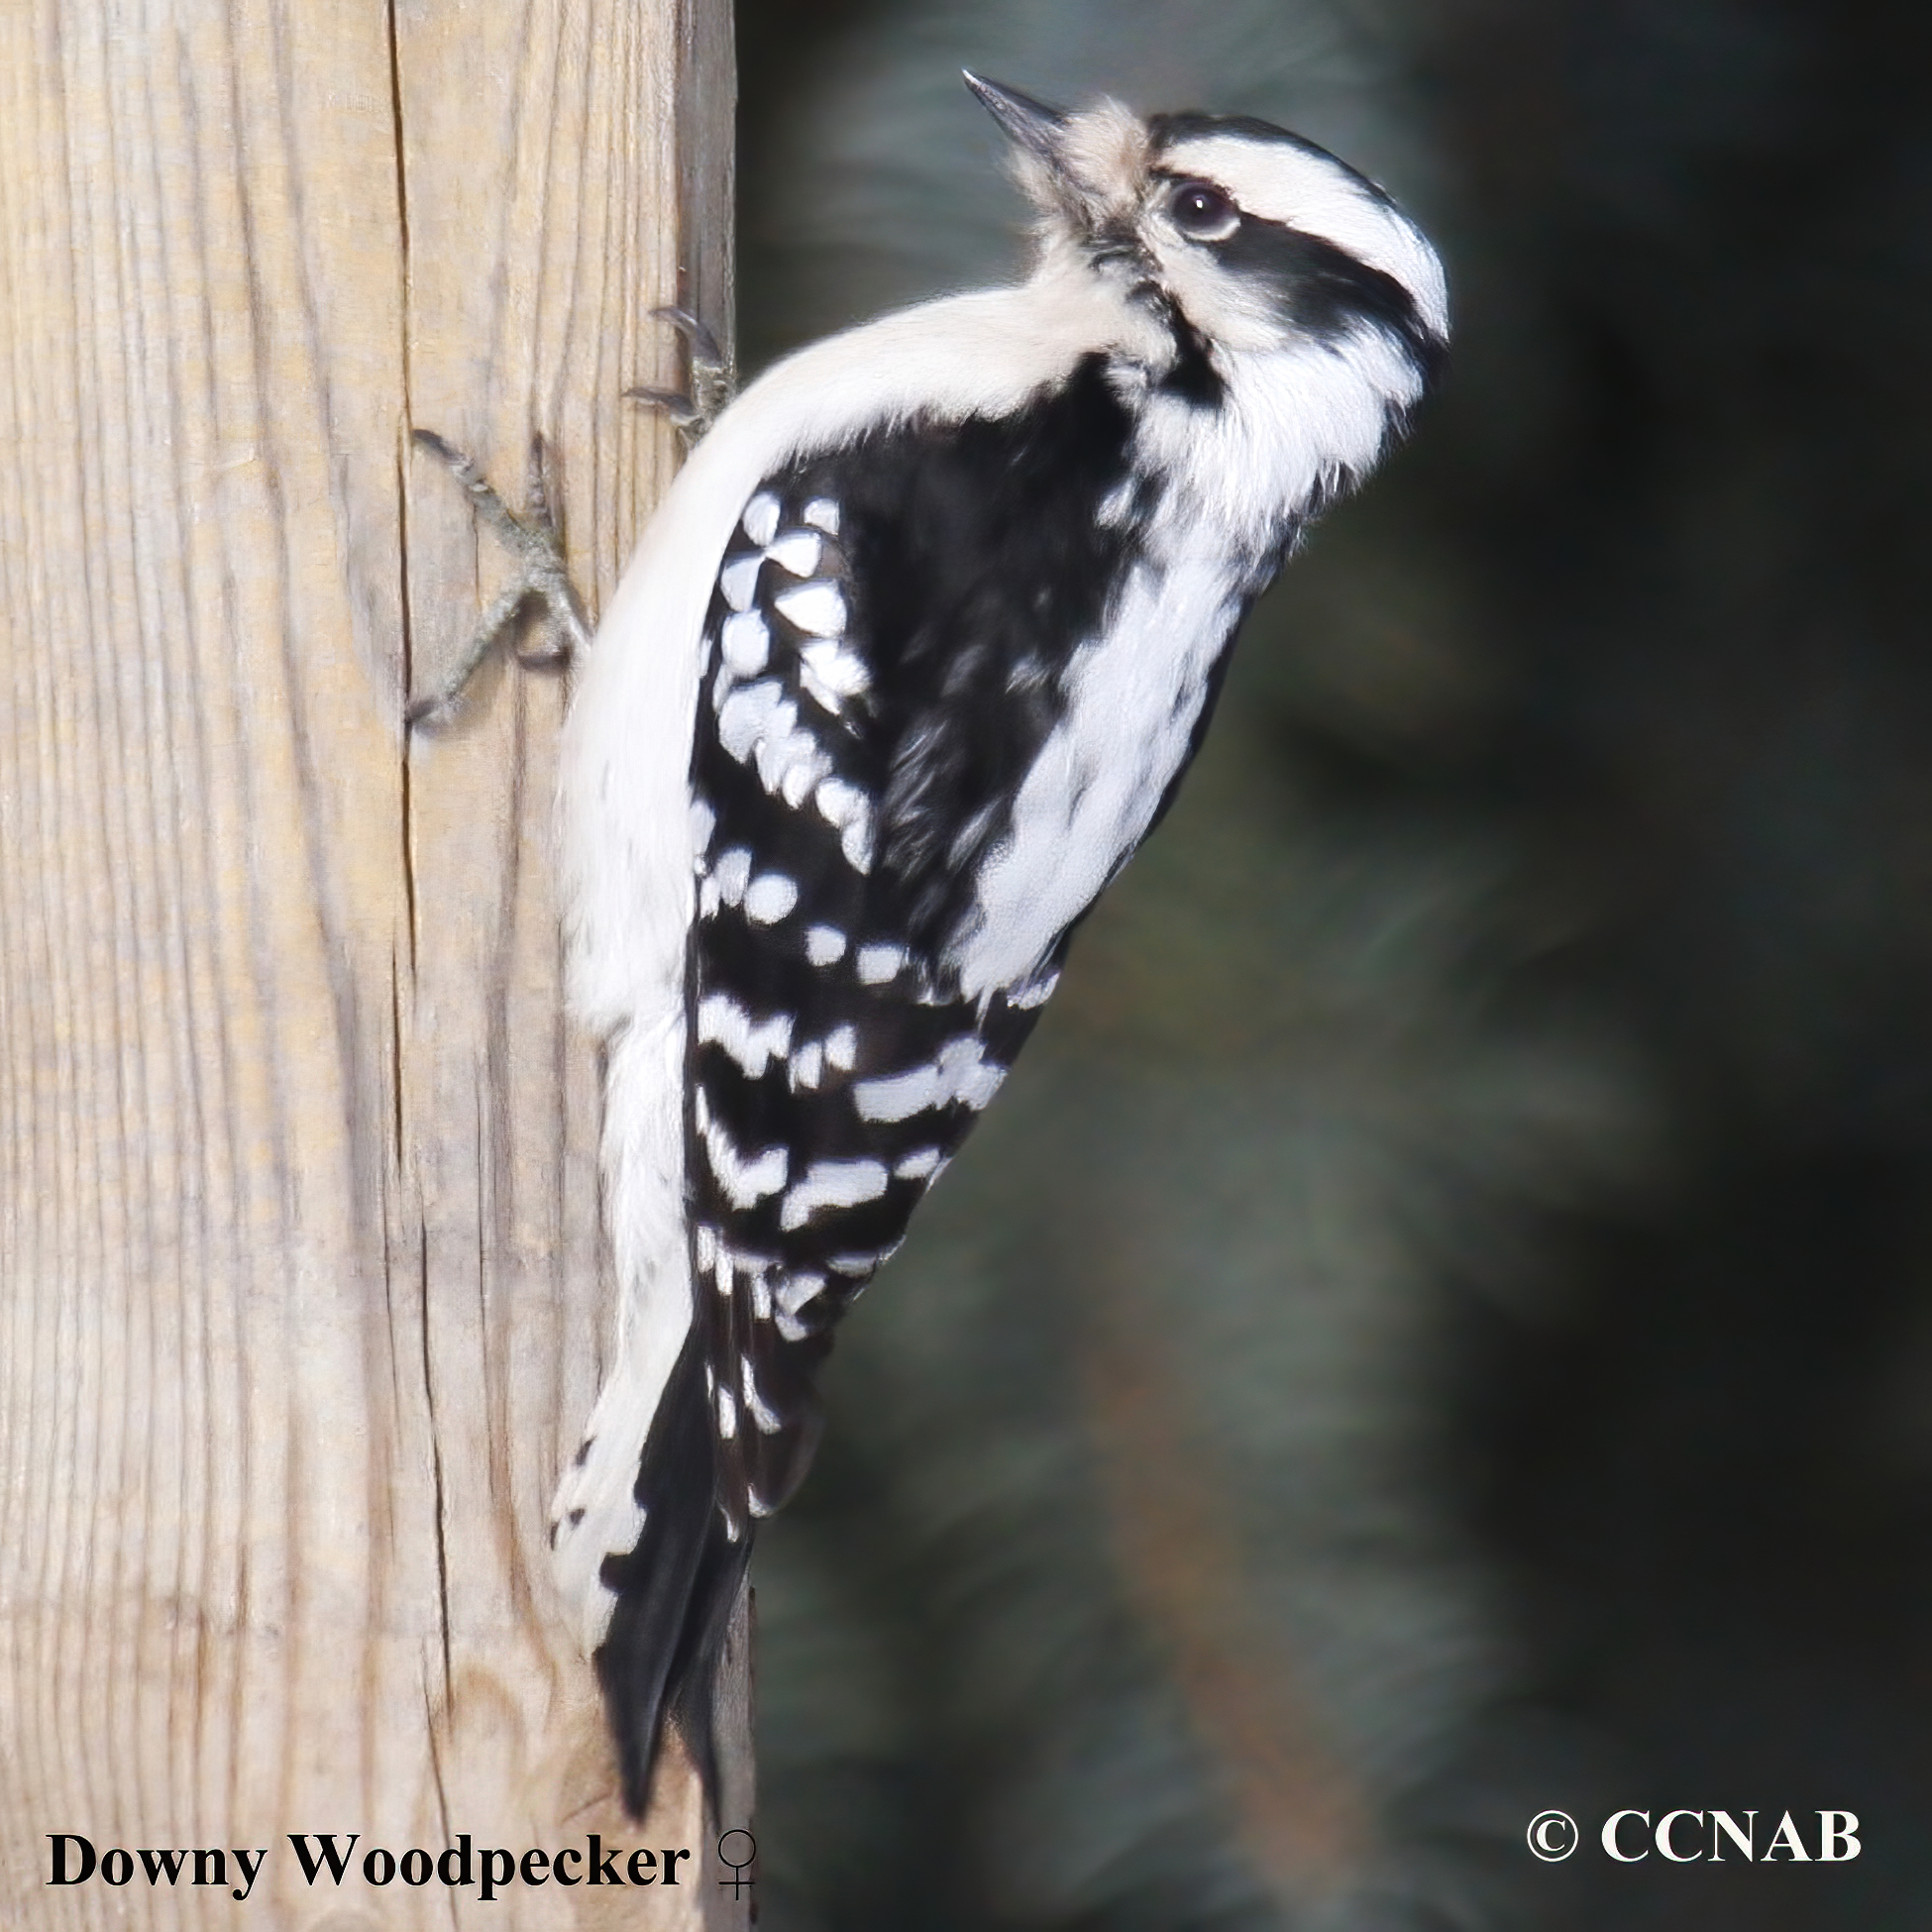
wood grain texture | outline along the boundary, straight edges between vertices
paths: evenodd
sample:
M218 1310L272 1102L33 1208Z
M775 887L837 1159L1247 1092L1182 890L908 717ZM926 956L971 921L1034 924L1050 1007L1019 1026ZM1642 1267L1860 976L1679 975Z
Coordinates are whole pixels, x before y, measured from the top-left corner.
M648 313L672 298L728 317L729 17L724 0L349 0L322 8L284 0L23 0L0 11L0 1921L8 1925L547 1926L724 1924L694 1860L678 1892L519 1886L485 1906L473 1888L306 1884L284 1834L360 1831L359 1849L615 1842L702 1851L694 1790L675 1778L645 1828L620 1819L590 1672L554 1619L544 1544L548 1494L594 1396L609 1307L596 1224L594 1046L563 1020L547 847L560 682L486 675L456 731L411 743L399 723L406 693L451 660L503 569L445 472L409 447L411 425L431 425L515 482L533 428L561 451L573 571L600 602L676 459L668 431L619 399L626 385L677 381L680 346ZM51 1832L120 1847L268 1847L248 1903L211 1884L48 1885Z

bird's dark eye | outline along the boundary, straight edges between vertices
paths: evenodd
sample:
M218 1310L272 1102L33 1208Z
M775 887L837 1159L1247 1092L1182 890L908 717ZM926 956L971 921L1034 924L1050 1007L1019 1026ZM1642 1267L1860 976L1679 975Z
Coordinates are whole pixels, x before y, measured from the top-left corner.
M1234 233L1240 221L1240 210L1226 192L1208 181L1191 180L1178 183L1171 193L1167 210L1176 227L1190 239L1209 241L1225 239Z

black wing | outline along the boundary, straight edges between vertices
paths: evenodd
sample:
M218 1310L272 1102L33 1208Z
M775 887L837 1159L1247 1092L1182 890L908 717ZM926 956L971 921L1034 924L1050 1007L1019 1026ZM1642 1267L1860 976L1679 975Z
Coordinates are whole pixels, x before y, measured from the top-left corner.
M1131 514L1101 515L1125 485L1128 420L1096 365L1019 420L892 430L767 479L747 504L721 564L706 626L690 779L698 901L689 956L687 1121L694 1327L650 1433L636 1493L647 1522L638 1550L605 1564L618 1604L600 1656L633 1810L642 1805L663 1698L702 1760L708 1751L710 1677L758 1517L780 1508L803 1479L820 1427L815 1381L839 1318L903 1236L913 1209L999 1086L1056 980L1065 934L1021 983L967 999L947 968L948 943L970 922L977 864L998 845L1019 783L1061 712L1060 676L1077 645L1096 634L1127 554Z

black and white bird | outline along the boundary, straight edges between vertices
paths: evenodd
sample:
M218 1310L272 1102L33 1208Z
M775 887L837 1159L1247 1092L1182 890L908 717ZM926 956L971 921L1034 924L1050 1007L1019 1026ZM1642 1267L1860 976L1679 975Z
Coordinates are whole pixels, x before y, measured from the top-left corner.
M641 1813L666 1719L707 1760L714 1665L759 1521L785 1504L806 1471L820 1423L813 1384L839 1323L997 1089L1054 988L1073 929L1164 812L1207 725L1237 626L1318 511L1368 473L1428 389L1448 340L1444 272L1428 241L1380 189L1320 148L1261 121L1183 113L1140 118L1111 100L1072 114L968 75L1008 136L1036 220L1037 262L1021 284L928 302L805 349L750 385L703 436L646 533L582 663L563 749L562 833L574 1007L608 1043L602 1160L619 1294L614 1364L555 1503L558 1579L604 1687L628 1807Z

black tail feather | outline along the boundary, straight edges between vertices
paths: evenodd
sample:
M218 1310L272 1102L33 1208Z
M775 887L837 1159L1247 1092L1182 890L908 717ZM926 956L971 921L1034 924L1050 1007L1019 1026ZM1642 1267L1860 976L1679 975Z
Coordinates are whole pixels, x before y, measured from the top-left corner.
M751 1553L752 1534L748 1524L735 1543L726 1537L720 1516L713 1514L714 1532L707 1542L695 1583L669 1684L668 1709L698 1769L712 1818L723 1826L715 1704L723 1651Z
M716 1748L712 1735L713 1688L718 1661L750 1554L749 1524L733 1542L719 1507L719 1474L701 1345L695 1328L672 1370L647 1438L634 1493L646 1517L635 1549L605 1558L600 1577L616 1598L609 1625L594 1660L616 1748L625 1808L634 1819L643 1816L668 1715L676 1721L702 1778L707 1801L716 1816L718 1788Z

